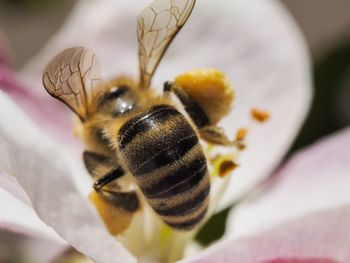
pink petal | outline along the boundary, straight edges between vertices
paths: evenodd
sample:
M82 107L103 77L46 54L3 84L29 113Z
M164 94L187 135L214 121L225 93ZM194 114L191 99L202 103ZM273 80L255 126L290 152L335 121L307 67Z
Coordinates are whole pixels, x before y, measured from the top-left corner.
M311 212L334 207L350 203L350 127L316 143L316 144L296 154L272 178L269 183L262 188L251 200L248 200L235 208L231 214L227 224L228 228L227 237L238 236L258 232L272 227L286 220L298 217Z
M29 89L18 81L14 72L6 65L0 63L0 90L4 91L10 95L22 109L24 109L29 116L46 131L54 136L56 139L68 144L77 143L72 136L72 123L69 112L65 107L53 99L47 98L41 99L36 95L32 93Z
M0 91L0 143L1 147L0 156L0 173L15 177L26 192L35 211L43 222L52 227L62 238L79 251L91 258L96 262L107 263L117 259L121 262L134 262L135 260L124 247L109 234L96 211L92 206L80 193L76 188L73 181L72 174L81 172L66 160L61 148L55 144L31 122L28 118L4 93ZM11 215L11 209L7 212ZM67 152L66 157L70 158Z
M0 33L0 90L4 91L10 95L20 107L24 109L29 116L46 131L54 136L56 140L60 140L67 144L78 144L72 137L71 131L72 129L72 122L70 118L70 112L65 106L48 96L43 99L32 91L28 86L26 82L21 83L17 78L16 73L11 68L8 61L4 38Z
M276 259L260 262L261 263L336 263L338 262L331 259L323 259L319 258L307 259L302 259L292 258L284 259L280 258L282 259Z
M290 222L258 235L220 243L204 252L197 257L182 262L202 263L209 262L225 263L228 262L251 263L321 263L350 262L350 205L334 209L326 210L321 212L313 213Z
M32 93L21 84L18 81L13 71L8 66L0 64L0 92L4 91L11 96L11 97L16 103L19 106L29 115L36 124L40 125L41 129L52 136L54 140L60 142L61 146L67 149L68 152L75 153L75 157L80 155L82 142L72 136L72 119L69 117L68 110L62 105L54 99L48 100L42 100Z
M229 75L237 91L237 98L233 113L222 123L229 134L233 134L238 127L247 125L249 109L254 106L263 108L271 112L273 118L265 125L250 132L248 149L242 156L240 169L235 173L223 200L222 207L226 206L246 192L267 176L276 167L293 140L307 112L311 95L309 60L304 42L295 24L279 2L271 0L256 0L252 1L240 0L231 1L221 0L203 0L197 1L194 11L187 24L177 38L162 62L153 82L159 89L165 80L174 79L177 74L195 67L217 67ZM64 26L48 44L22 71L22 78L39 94L46 93L41 87L42 69L49 59L64 48L76 45L90 46L100 56L102 68L108 77L118 74L130 74L137 77L136 15L148 4L150 0L140 0L131 5L129 0L112 1L101 0L99 1L78 1L78 4Z

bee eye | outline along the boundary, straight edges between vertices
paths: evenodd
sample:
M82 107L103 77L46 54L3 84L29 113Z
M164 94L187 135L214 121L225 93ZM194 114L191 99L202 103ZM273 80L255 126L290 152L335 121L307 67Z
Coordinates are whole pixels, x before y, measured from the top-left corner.
M122 96L131 88L125 85L119 85L121 86L112 87L110 91L111 92L106 93L103 99L104 100L108 101L109 100L117 99Z

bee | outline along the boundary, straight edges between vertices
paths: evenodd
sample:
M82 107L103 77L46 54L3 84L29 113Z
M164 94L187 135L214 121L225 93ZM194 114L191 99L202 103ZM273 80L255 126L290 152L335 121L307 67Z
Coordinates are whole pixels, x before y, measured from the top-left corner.
M133 213L140 209L140 198L144 197L147 202L168 226L178 230L191 230L200 223L205 216L209 206L210 180L207 161L199 138L215 144L229 145L230 141L216 124L229 110L233 95L232 91L227 91L225 76L214 70L199 70L184 74L172 82L165 82L163 95L156 95L151 88L151 80L164 54L176 35L189 18L195 4L195 0L155 0L137 17L138 54L139 62L139 82L127 77L118 77L106 83L101 83L99 64L96 54L92 50L82 47L69 48L57 55L46 67L43 74L43 85L50 95L66 104L79 118L82 126L82 136L86 144L86 149L83 154L85 166L94 179L93 188L107 201L129 213ZM208 97L204 90L209 81L216 83L205 89L213 95Z

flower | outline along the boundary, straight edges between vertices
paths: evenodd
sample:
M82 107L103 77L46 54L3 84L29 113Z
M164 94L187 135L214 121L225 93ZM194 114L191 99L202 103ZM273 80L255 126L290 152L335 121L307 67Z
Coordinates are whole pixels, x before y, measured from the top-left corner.
M188 262L224 262L224 259L228 259L232 262L297 263L349 262L350 258L349 244L350 240L350 219L349 166L350 154L348 150L350 145L350 129L348 128L335 134L296 154L259 189L258 195L244 202L231 212L227 231L224 240L229 240L211 248L202 257Z
M136 75L136 38L133 30L136 16L149 1L144 0L130 6L130 1L104 1L80 1L61 30L18 74L23 84L14 81L8 67L3 62L0 73L0 99L0 195L9 197L1 205L3 214L0 218L1 227L40 237L62 245L68 244L96 262L135 262L136 258L121 244L126 244L142 262L172 259L171 252L177 257L184 249L186 235L172 233L173 242L168 246L159 248L158 232L150 232L148 243L144 242L144 229L142 224L128 237L132 244L110 235L93 206L87 200L86 196L91 189L91 184L80 160L82 145L69 134L71 130L69 111L63 106L48 98L41 84L42 69L49 59L64 48L79 45L91 47L99 56L107 77L124 73ZM273 117L266 125L254 128L249 134L248 149L241 155L240 166L229 179L221 201L216 204L217 211L228 206L254 188L267 177L281 160L297 132L307 111L311 95L309 66L307 53L302 39L294 24L277 1L252 0L218 1L202 0L197 2L193 15L162 62L154 80L155 86L195 67L216 67L227 73L236 87L237 99L233 111L222 123L226 131L233 133L239 127L246 125L250 107L257 106L268 109ZM292 208L283 218L274 200L280 200L280 194L269 198L270 190L255 202L247 200L233 210L230 221L234 227L229 229L224 239L235 239L214 245L209 250L187 260L191 262L236 261L241 262L304 262L332 262L345 260L348 252L323 241L337 231L347 231L349 207L332 208L349 201L346 192L342 201L334 194L334 203L327 206L318 206L313 202L293 214ZM320 227L329 231L320 231L318 236L306 235L301 247L296 246L294 240L307 230L316 234ZM314 168L314 162L309 162L308 152L300 159L306 162L297 174L305 174L305 169ZM269 214L261 214L260 200L271 205ZM324 183L328 181L338 160L332 160L329 172L324 175ZM288 165L275 176L288 181ZM335 235L334 239L346 246L350 243L349 238ZM291 187L287 182L283 188L278 181L274 188L280 193ZM344 139L349 137L348 132L343 133L340 147L346 147ZM239 231L245 235L261 232L249 238L238 237ZM337 182L348 182L348 177L336 178ZM295 196L293 192L285 196L286 202ZM291 240L275 249L287 236ZM299 209L305 200L299 200L294 206ZM254 223L266 223L265 232L261 233L263 226ZM340 163L345 164L341 171L346 171L346 159ZM319 221L323 217L329 218L329 222ZM317 185L321 189L325 186L320 181ZM271 228L280 223L286 224L276 228ZM262 190L270 189L265 183ZM295 180L296 188L301 180ZM328 209L322 213L317 211L321 209ZM251 248L259 252L252 254Z

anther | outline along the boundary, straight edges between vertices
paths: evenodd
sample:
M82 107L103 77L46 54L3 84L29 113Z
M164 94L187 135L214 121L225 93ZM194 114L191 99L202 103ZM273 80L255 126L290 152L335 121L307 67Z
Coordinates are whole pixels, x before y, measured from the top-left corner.
M270 114L266 111L261 110L256 108L252 108L251 111L251 115L253 119L257 121L263 123L261 122L265 122L270 118Z

